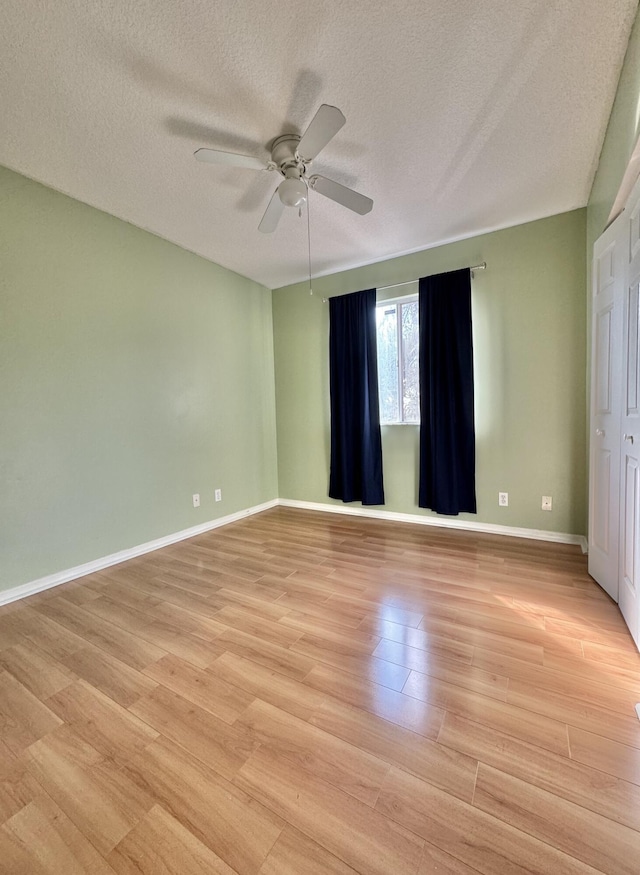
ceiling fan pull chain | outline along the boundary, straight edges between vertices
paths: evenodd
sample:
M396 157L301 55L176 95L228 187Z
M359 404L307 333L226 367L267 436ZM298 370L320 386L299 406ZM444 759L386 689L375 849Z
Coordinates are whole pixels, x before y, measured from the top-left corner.
M313 296L313 292L311 282L311 252L310 229L310 199L307 195L307 200L306 204L307 210L307 220L308 242L308 259L309 281L309 294Z

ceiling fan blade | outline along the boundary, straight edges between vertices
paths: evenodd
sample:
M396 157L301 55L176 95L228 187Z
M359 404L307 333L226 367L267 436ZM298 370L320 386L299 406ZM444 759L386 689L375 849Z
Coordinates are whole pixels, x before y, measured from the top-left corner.
M320 176L315 175L309 180L309 184L312 189L359 214L364 215L371 211L373 204L373 200L360 194L352 189L348 188L333 180Z
M194 154L197 161L219 165L245 168L250 169L262 170L266 169L266 163L258 159L250 156L204 148L200 148Z
M346 120L341 111L335 107L322 103L298 144L297 151L298 155L307 162L313 160L343 126Z
M270 233L274 231L277 226L284 209L284 205L280 199L278 188L276 188L267 207L259 226L259 231L266 233Z

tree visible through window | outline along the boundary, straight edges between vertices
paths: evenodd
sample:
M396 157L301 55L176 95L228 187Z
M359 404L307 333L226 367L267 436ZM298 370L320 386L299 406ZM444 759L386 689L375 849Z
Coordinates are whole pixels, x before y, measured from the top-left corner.
M382 302L376 307L378 372L381 424L419 423L419 384L418 369L419 347L418 318L418 302L416 298L408 298L397 302Z

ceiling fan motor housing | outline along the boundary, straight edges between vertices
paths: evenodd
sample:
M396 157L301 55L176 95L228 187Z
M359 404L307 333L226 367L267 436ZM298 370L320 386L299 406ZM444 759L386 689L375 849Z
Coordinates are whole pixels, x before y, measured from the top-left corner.
M305 164L297 155L297 147L300 140L299 136L290 134L278 137L272 144L271 157L278 170L285 177L278 189L279 200L286 206L299 207L307 200L307 187L304 179L305 173Z
M271 148L271 157L273 162L282 175L286 175L286 169L295 168L299 171L299 175L303 175L305 167L304 162L297 157L297 148L300 138L298 135L286 134L279 137L274 140Z

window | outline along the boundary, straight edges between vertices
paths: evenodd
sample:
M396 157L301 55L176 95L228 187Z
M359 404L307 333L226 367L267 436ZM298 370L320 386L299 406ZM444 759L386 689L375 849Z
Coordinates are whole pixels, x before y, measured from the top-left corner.
M382 302L376 306L377 328L377 346L380 416L382 424L419 423L419 377L418 372L419 358L418 305L417 297L408 297L401 300Z

